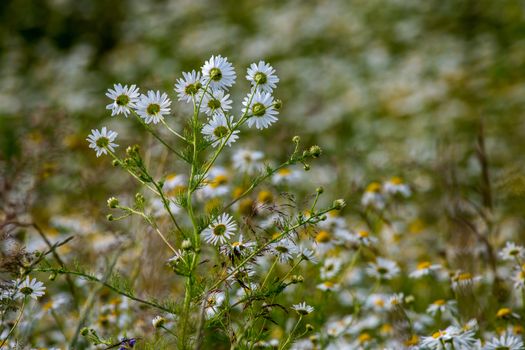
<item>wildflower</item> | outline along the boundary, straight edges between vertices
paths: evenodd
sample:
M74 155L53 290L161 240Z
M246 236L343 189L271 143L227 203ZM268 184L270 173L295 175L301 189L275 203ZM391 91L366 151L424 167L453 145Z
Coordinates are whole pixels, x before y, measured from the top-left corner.
M207 298L206 300L205 311L207 318L211 318L213 316L217 313L219 308L223 303L225 300L225 296L224 292L220 291L215 291L211 293L210 293Z
M418 263L415 270L411 272L409 276L412 278L420 278L424 276L426 276L430 274L434 271L441 269L441 265L437 264L432 264L428 261L423 261L419 263Z
M137 113L144 121L147 124L153 123L156 124L163 120L164 116L170 113L171 109L170 107L171 101L168 97L166 93L162 93L162 94L158 91L155 92L151 90L147 92L147 95L141 95L136 108Z
M278 120L276 116L279 112L273 107L274 100L270 93L257 91L252 94L247 95L243 102L244 107L242 111L250 117L247 121L249 127L255 126L258 129L265 129Z
M19 298L30 297L35 300L40 297L44 295L46 288L43 283L35 279L30 279L28 275L24 281L17 281L16 283L18 286L18 290L14 298Z
M165 194L170 197L175 197L181 193L186 192L187 176L183 174L178 174L172 173L167 175L164 182L163 187L163 191L167 193Z
M298 304L296 304L292 306L292 309L296 311L299 315L304 316L309 314L313 312L314 310L315 309L311 306L310 306L304 302Z
M234 84L236 78L236 74L231 63L227 59L222 57L220 54L216 56L212 56L209 60L205 62L201 69L203 78L203 83L208 84L213 90L226 89L230 87Z
M517 245L513 242L506 242L506 244L504 248L499 252L499 255L502 260L510 261L514 261L518 260L519 261L525 257L525 248L521 246Z
M432 316L436 316L438 312L442 314L443 314L447 311L455 311L456 301L452 300L447 301L443 299L440 299L436 300L431 304L427 307L426 312Z
M520 350L524 349L524 344L522 340L518 337L510 334L505 334L498 337L494 337L485 345L484 350L499 350L503 349L508 350Z
M434 333L429 337L423 337L420 344L423 348L427 347L431 349L441 350L444 346L445 343L451 343L453 346L450 348L463 349L473 349L477 341L475 338L475 331L471 329L465 330L459 328L454 326L448 326L445 330L441 330Z
M369 184L366 189L361 200L362 205L366 207L370 206L375 208L379 210L383 209L385 206L385 201L384 197L381 193L381 186L378 182L374 182Z
M330 257L326 259L325 260L323 265L321 268L320 273L321 279L325 280L327 279L331 279L337 275L340 271L342 266L342 261L340 258Z
M383 188L385 192L386 193L392 195L400 194L404 196L404 197L408 197L411 195L411 191L409 186L407 184L403 183L402 179L398 177L394 177L384 183Z
M253 174L263 169L263 165L262 160L265 154L259 151L254 151L242 149L235 152L232 158L234 168L249 174Z
M316 256L314 251L310 249L302 247L300 247L298 251L297 255L300 259L311 262L313 264L317 264L318 262L318 260Z
M202 105L204 113L209 116L213 116L217 114L224 114L231 109L232 100L230 99L230 95L225 93L222 89L209 92L205 93L202 99Z
M252 63L247 71L246 79L251 82L252 87L253 86L257 85L257 89L259 89L265 92L271 93L276 86L280 79L274 74L276 70L270 65L262 60L258 64Z
M288 238L284 238L270 245L270 252L278 257L279 261L284 262L289 260L293 260L294 255L297 253L297 248L292 240Z
M227 213L223 213L223 214L214 220L202 233L204 240L209 243L214 245L226 243L229 238L234 234L237 229L237 225L231 216Z
M399 274L400 270L396 262L386 259L379 257L375 263L371 263L367 269L368 274L371 276L379 279L388 280L393 278Z
M500 319L519 318L521 317L517 314L512 312L513 311L509 308L504 307L499 309L496 314L496 317Z
M217 147L224 141L227 146L231 146L239 137L237 134L241 131L237 130L232 131L230 126L233 124L233 117L230 117L228 121L226 116L222 113L218 113L213 115L212 119L208 123L203 126L202 133L207 141L211 142L213 147Z
M302 172L295 170L291 170L288 168L283 168L279 170L272 176L272 183L278 185L276 184L288 183L292 183L301 179Z
M187 103L192 102L193 97L199 92L202 86L201 77L201 73L194 70L190 73L184 72L182 73L183 77L178 79L174 89L178 96L179 101L183 101Z
M478 276L472 276L470 273L466 272L457 271L452 277L452 288L457 291L460 290L465 290L472 287L474 283L480 281L482 277Z
M387 310L388 295L382 294L372 294L367 297L367 298L365 302L366 307L375 311L378 312Z
M331 281L326 281L322 283L317 285L317 288L323 291L335 291L339 290L340 286L340 285Z
M204 181L205 185L197 194L201 195L206 198L223 196L230 192L230 187L229 183L231 179L229 174L226 169L220 166L216 166L211 168L208 175ZM206 203L210 204L211 202Z
M245 241L243 236L244 235L240 234L238 239L230 244L222 248L222 253L227 255L231 257L235 256L239 257L244 255L250 252L251 249L256 246L256 242Z
M114 116L120 114L124 114L127 118L132 108L136 108L136 103L139 99L139 88L132 84L129 88L128 85L123 86L120 84L114 84L113 89L108 89L106 96L114 101L106 106L106 110L107 109L112 111L111 116Z
M370 235L369 231L364 230L360 230L355 233L353 233L348 236L350 241L363 246L367 246L367 247L373 244L377 243L377 238L373 236Z
M514 288L518 290L523 290L525 287L525 264L517 267L514 272L511 278L511 279L514 283Z
M153 327L156 328L160 328L166 323L166 319L160 316L157 316L153 318L152 323Z
M108 130L105 126L100 130L92 129L90 134L86 140L90 143L89 148L95 149L98 158L101 154L107 154L108 150L114 153L114 148L119 146L113 142L119 134L114 131Z

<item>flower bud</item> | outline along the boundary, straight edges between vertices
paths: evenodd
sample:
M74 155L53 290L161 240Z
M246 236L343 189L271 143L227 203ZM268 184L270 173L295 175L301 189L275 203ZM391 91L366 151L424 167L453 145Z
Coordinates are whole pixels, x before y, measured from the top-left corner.
M188 250L192 249L192 242L190 240L186 239L181 243L181 246L183 250Z
M83 327L80 331L80 334L83 336L87 336L89 333L89 329L87 327Z
M112 214L108 214L106 217L107 220L109 221L113 221L114 219L113 215Z
M159 328L163 326L165 324L166 320L166 319L160 316L156 316L152 321L152 324L154 328Z
M282 108L282 104L283 104L281 99L275 99L274 103L274 107L276 110L280 110Z
M118 166L120 162L118 161L120 160L115 159L112 161L112 165L115 167Z
M305 327L308 332L310 332L314 330L314 326L310 324L306 324L306 325Z
M304 167L303 167L305 171L309 171L310 169L310 165L308 164L304 164Z
M49 276L48 278L50 281L54 281L56 279L57 275L57 273L56 272L52 272Z
M118 199L114 197L110 197L107 201L107 204L109 208L115 208L119 205L119 201Z
M340 210L346 206L346 201L343 199L338 199L334 201L333 204L334 209L339 210Z
M313 158L318 158L322 153L322 149L317 145L315 145L310 147L309 152Z
M322 194L324 192L324 188L322 187L318 187L317 189L316 187L316 192L320 194Z
M300 137L296 135L296 137L295 135L292 139L293 142L297 144L298 143L300 142Z

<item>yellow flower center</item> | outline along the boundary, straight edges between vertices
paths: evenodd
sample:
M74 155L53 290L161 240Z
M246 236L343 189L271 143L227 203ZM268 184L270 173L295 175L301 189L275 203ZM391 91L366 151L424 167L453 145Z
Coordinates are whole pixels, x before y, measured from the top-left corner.
M445 335L446 335L446 331L438 331L434 333L433 332L432 337L435 339L439 338Z
M427 269L431 266L430 262L426 261L424 261L419 263L418 262L417 268L418 270L422 270Z
M278 174L282 176L287 176L291 174L291 170L287 168L283 168L278 171Z
M502 318L507 316L511 314L511 310L508 308L502 308L498 310L496 315L498 318Z
M363 231L359 231L358 234L358 236L361 238L365 238L369 237L369 232L367 231L361 230Z
M210 185L212 188L216 188L227 183L228 179L229 178L225 175L221 175L223 174L216 176L211 182L210 180Z
M328 232L323 230L318 233L315 239L317 243L326 243L330 241L331 239L331 234Z
M395 185L399 185L403 183L402 179L399 177L394 177L390 179L390 182Z
M441 306L445 304L447 302L443 299L439 299L435 301L434 300L433 304L439 306Z
M366 189L366 192L379 192L381 188L381 185L377 182L373 182L369 184Z
M364 343L367 342L371 340L371 336L367 333L363 333L359 335L358 340L360 343Z

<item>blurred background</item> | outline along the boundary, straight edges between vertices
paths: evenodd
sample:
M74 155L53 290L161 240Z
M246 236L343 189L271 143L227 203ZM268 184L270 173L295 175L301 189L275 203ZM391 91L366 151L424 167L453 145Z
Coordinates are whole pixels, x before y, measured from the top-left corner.
M152 142L131 119L111 118L104 92L115 83L137 84L143 89L165 90L175 102L173 85L182 72L199 68L213 53L227 56L236 68L238 82L232 93L236 102L249 90L244 71L249 64L263 59L274 66L281 81L275 95L284 101L278 126L261 132L244 131L240 143L246 147L263 148L269 158L282 161L292 148L291 137L300 135L306 144L320 144L325 156L312 168L310 182L324 186L330 198L343 197L350 203L349 213L358 203L368 183L400 175L416 192L409 229L417 232L427 228L447 241L466 228L445 222L444 217L458 215L469 219L479 208L500 227L493 239L498 242L511 234L523 233L525 200L525 126L523 115L525 104L525 2L516 0L410 0L242 1L182 0L178 1L6 0L0 1L0 213L2 219L33 220L45 227L68 227L75 232L104 230L105 200L111 194L129 192L136 184L111 167L108 158L97 159L85 140L91 129L106 125L118 132L122 152L127 144ZM180 127L186 108L174 102L172 124Z

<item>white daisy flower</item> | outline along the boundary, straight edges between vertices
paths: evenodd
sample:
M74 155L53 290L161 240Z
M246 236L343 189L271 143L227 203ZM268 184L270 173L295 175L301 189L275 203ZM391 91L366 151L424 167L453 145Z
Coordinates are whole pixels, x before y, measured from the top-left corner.
M251 82L251 85L254 86L257 84L257 88L269 93L271 93L276 86L280 79L275 75L275 69L270 65L261 60L258 64L252 63L247 71L246 79Z
M216 56L212 56L209 60L205 62L201 69L203 78L203 83L208 84L213 90L226 89L232 86L235 82L236 74L232 65L227 59L222 57L220 54Z
M365 230L360 230L358 231L349 235L349 240L353 243L364 246L370 246L373 244L377 243L378 239L375 237L370 235L370 232ZM338 230L335 232L345 232L345 230Z
M313 312L314 310L315 309L311 306L310 306L304 302L298 304L296 304L291 307L294 311L296 311L299 315L304 316L305 316Z
M494 337L485 345L484 350L497 350L501 349L510 350L520 350L524 349L524 344L522 340L517 336L509 334L505 334L498 337Z
M187 187L187 177L185 174L181 174L171 173L166 176L163 186L163 190L168 197L174 198L186 191Z
M230 126L233 125L233 117L231 116L228 123L228 121L223 113L219 113L213 115L212 119L206 124L202 127L202 133L207 141L212 142L212 146L215 147L219 146L226 138L231 131ZM240 137L237 135L240 131L235 129L228 138L226 142L226 146L230 146Z
M245 255L251 252L252 248L256 246L256 242L245 241L243 236L244 235L240 234L238 239L230 244L222 247L221 250L222 253L231 257L237 256L238 257Z
M243 109L243 114L249 116L247 123L249 127L255 126L258 129L265 129L278 120L276 116L279 112L273 107L274 100L271 94L266 92L256 91L252 98L252 93L248 94L243 101L244 108Z
M297 248L295 244L292 240L288 238L284 238L270 245L270 252L274 255L278 257L279 261L283 263L290 260L293 260L294 256L297 252Z
M155 124L159 123L163 119L165 115L169 114L171 110L170 106L171 102L166 93L160 93L160 91L155 92L151 90L147 92L147 95L141 95L140 99L137 103L136 111L139 116L144 120L146 124L154 123Z
M386 280L392 279L399 274L400 270L396 262L391 260L385 259L380 257L373 263L371 263L367 269L367 273L371 276L375 278Z
M119 146L113 142L119 134L114 131L108 130L105 126L100 130L92 129L90 134L86 140L90 143L89 148L95 149L98 158L101 154L107 154L108 148L112 152L114 152L114 148Z
M225 293L221 291L216 291L209 294L206 300L205 310L206 318L210 318L214 316L218 311L221 305L224 303L225 299Z
M215 245L222 244L226 243L229 238L235 233L237 229L237 225L232 217L228 213L224 213L214 220L202 233L204 240L208 243Z
M374 182L369 184L366 189L361 200L361 204L365 207L373 207L379 210L384 209L386 203L384 197L381 193L381 186L378 182Z
M278 185L276 184L288 183L292 183L296 182L300 180L303 172L296 169L282 168L277 171L272 177L272 183Z
M379 312L387 310L387 308L388 296L384 294L370 294L366 299L365 306L369 309L376 311L374 312Z
M409 197L411 195L411 191L409 186L407 184L403 183L402 179L398 177L394 177L387 181L383 184L383 188L385 192L386 193L390 195L395 195L400 194L405 197Z
M517 245L513 242L508 241L505 246L499 253L499 255L502 260L510 261L514 261L523 259L525 256L525 248L521 246Z
M230 191L230 182L231 178L226 169L220 166L213 166L210 170L206 178L203 182L204 186L198 190L197 195L200 199L219 197L228 194Z
M312 264L316 264L319 262L316 256L314 251L310 249L302 247L300 247L297 254L298 258L302 259L303 260L311 262Z
M321 279L325 280L334 278L340 271L342 267L343 263L341 259L336 257L330 257L325 259L324 263L320 270L320 273Z
M106 96L114 101L106 106L106 110L107 109L112 111L111 116L122 114L124 114L127 118L132 108L136 108L136 103L139 99L139 88L132 84L129 88L127 84L123 86L119 83L114 85L113 89L108 89Z
M232 100L230 99L230 95L225 93L223 90L215 90L210 92L206 92L202 99L202 103L201 107L206 115L211 116L219 114L224 114L231 109Z
M178 96L178 100L188 103L192 102L193 97L197 95L202 87L201 75L200 72L197 72L193 69L192 72L182 72L183 78L179 78L176 83L174 89Z
M428 306L426 310L427 313L434 317L436 316L438 312L442 314L443 314L448 311L454 312L456 307L456 303L455 300L451 300L447 301L443 299L438 299Z
M322 283L317 285L317 288L323 291L338 291L340 287L340 285L331 281L326 281Z
M432 264L428 261L422 261L417 264L416 269L409 274L409 277L417 279L430 274L435 271L441 269L441 265L439 264Z
M511 279L514 283L514 288L518 290L522 290L525 289L525 265L521 266L516 267L511 278Z
M234 168L243 172L247 173L251 175L261 171L265 167L262 161L264 157L264 153L259 151L253 151L244 149L240 149L234 153L232 159Z
M46 288L43 283L35 279L30 279L28 275L24 281L17 281L18 289L16 296L15 294L15 299L17 298L21 299L25 297L30 297L35 300L40 297L44 295Z
M473 277L471 273L458 271L452 276L451 280L451 284L452 288L456 291L465 290L473 287L474 283L478 282L483 278L480 276L474 276Z

